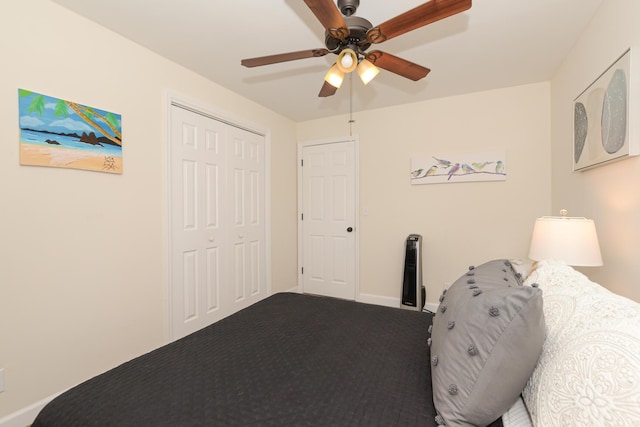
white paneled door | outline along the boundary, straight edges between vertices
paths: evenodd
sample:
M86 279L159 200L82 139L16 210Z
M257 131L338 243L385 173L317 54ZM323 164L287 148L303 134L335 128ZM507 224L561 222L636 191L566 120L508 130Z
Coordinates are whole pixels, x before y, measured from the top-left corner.
M264 137L233 127L229 127L227 137L229 151L228 155L229 181L227 185L229 192L229 217L228 232L230 253L229 264L232 293L231 307L234 312L262 299L265 295L265 248L264 199L265 195L264 184L265 171L264 152Z
M265 188L264 137L244 130L173 104L171 108L170 175L170 285L171 333L173 340L187 335L261 299L266 296L265 245L265 212L264 208Z
M302 286L304 292L314 294L354 300L356 295L356 194L355 141L338 142L303 146L301 167L302 181L302 208L301 219L302 241Z

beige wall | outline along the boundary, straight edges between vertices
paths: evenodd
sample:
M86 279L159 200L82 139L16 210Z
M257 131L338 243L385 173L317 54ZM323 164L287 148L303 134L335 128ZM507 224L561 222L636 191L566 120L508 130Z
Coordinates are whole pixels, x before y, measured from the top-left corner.
M401 284L404 242L409 233L417 233L423 235L423 269L428 302L436 302L445 282L451 283L465 271L467 266L500 257L517 257L526 258L534 219L550 210L550 114L549 85L545 83L535 84L441 99L354 114L353 134L360 137L360 293L399 298ZM507 181L420 185L410 185L409 175L411 158L443 153L447 154L483 152L487 150L506 150L508 173ZM298 141L329 138L350 133L346 115L298 124Z
M5 7L0 17L0 141L0 239L0 368L5 368L5 392L0 394L0 418L166 342L163 181L165 90L171 90L235 117L242 118L271 132L272 240L272 291L288 290L296 285L296 142L348 135L347 116L295 124L45 0L24 0ZM640 247L640 196L635 183L640 181L640 159L632 159L578 174L571 173L571 99L630 44L640 45L640 29L633 27L640 16L640 3L635 0L607 0L553 81L357 113L353 132L360 137L360 202L361 294L399 297L404 240L409 233L423 234L425 280L429 302L436 302L443 283L455 280L468 265L499 257L526 257L534 218L566 207L571 213L596 219L606 266L588 272L611 289L640 301L640 288L632 280L640 273L634 258ZM82 171L18 166L17 88L21 87L117 112L123 115L125 173L120 176ZM442 153L463 153L504 148L507 153L508 181L411 186L408 179L410 157Z
M640 164L640 156L582 172L571 173L572 163L573 113L572 100L631 45L640 46L640 3L636 0L605 0L579 41L551 82L552 92L552 201L553 211L546 214L557 214L562 207L568 209L570 215L592 217L596 222L604 263L603 267L583 269L591 279L622 295L640 302L640 286L637 279L640 275Z
M0 368L5 368L5 392L0 394L0 418L166 342L166 284L164 274L164 216L163 185L165 90L170 90L271 131L272 227L273 238L272 285L274 292L296 286L296 226L296 162L295 123L285 119L50 2L43 0L24 0L5 3L0 18L0 194ZM124 173L119 175L73 170L19 166L17 90L23 88L120 113L123 117Z

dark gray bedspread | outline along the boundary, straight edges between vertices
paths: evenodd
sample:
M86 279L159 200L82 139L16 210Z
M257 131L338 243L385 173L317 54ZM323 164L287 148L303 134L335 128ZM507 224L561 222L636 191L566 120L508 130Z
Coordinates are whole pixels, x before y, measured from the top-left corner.
M326 298L283 293L273 296L195 333L128 362L81 384L56 398L41 411L32 427L113 426L433 426L435 413L432 400L427 330L432 314L396 309Z

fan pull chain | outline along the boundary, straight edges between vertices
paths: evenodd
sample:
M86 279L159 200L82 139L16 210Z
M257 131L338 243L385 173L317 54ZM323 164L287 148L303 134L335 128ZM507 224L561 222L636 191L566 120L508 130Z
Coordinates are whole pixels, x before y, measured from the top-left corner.
M353 131L353 123L355 123L355 119L354 121L353 117L353 73L349 73L349 86L350 90L349 101L349 121L348 119L349 127L349 135L351 138Z

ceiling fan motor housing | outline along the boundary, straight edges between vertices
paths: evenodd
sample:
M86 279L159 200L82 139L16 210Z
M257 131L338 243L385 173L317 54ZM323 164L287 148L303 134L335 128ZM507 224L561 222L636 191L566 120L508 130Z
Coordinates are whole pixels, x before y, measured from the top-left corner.
M367 31L374 26L366 19L356 16L346 16L344 20L350 32L349 36L343 41L332 36L329 31L325 31L325 45L328 50L333 53L338 54L345 48L350 47L359 53L363 53L369 48L371 44L367 39Z

